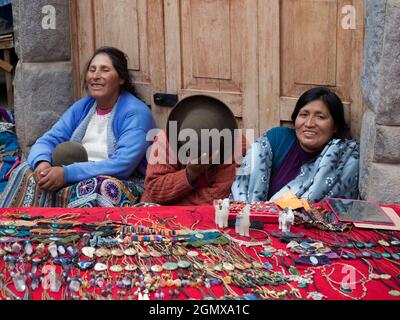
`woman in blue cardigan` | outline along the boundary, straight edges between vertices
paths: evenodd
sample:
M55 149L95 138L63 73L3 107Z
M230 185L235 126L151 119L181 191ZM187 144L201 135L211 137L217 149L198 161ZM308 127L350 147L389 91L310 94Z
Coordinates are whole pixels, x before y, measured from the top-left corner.
M88 95L71 106L46 134L37 140L31 149L27 162L22 164L15 170L3 195L0 203L1 207L36 206L78 207L87 206L128 206L138 202L143 189L143 179L146 167L146 151L150 144L146 139L147 132L156 126L150 110L142 101L135 97L128 69L126 55L120 50L110 47L102 47L97 50L89 61L84 81Z
M328 88L316 87L305 92L299 99L291 117L294 128L280 127L273 128L262 135L249 149L232 186L232 195L234 200L241 201L261 201L274 200L284 193L290 190L299 197L315 201L321 201L325 197L358 198L358 183L359 147L357 141L348 139L348 129L345 123L343 105L339 97Z

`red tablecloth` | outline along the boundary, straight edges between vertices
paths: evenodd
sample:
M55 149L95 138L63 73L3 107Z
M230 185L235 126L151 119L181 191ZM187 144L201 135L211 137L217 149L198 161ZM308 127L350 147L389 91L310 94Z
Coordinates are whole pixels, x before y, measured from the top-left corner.
M132 213L137 217L155 219L158 217L164 218L171 217L176 217L173 221L186 226L191 226L197 229L215 229L214 216L214 210L212 206L190 207L166 207L124 208L99 208L77 209L43 208L12 208L0 209L0 216L6 212L15 212L15 210L32 215L42 215L46 217L54 217L68 213L80 213L79 221L86 222L103 221L109 219L116 221L120 221L122 216L124 217ZM375 299L379 300L384 299L400 299L399 297L395 297L388 294L389 288L382 283L382 280L374 280L366 282L366 287L367 291L364 299ZM345 299L349 299L333 289L322 275L317 266L315 277L315 283L317 288L331 300ZM336 261L354 266L364 275L368 276L368 268L365 264L358 260L341 260ZM292 232L296 233L301 232L315 236L319 234L314 229L307 230L300 226L296 227L292 227ZM199 290L195 288L188 288L184 290L192 297L198 299L203 298ZM271 233L278 230L278 224L265 224L264 229ZM274 247L278 249L286 247L286 243L281 243L278 238L272 237ZM212 290L217 297L223 296L223 290L222 286L213 286ZM359 229L363 237L367 240L373 232ZM32 299L41 299L41 290L37 290L32 294ZM344 277L346 274L346 270L342 268L342 264L335 267L336 272L342 271ZM359 283L353 295L360 296L362 291ZM400 215L400 206L387 206L392 208ZM389 280L390 285L400 291L400 289L394 282ZM300 288L303 298L307 297L307 291ZM52 293L52 297L59 299L60 295ZM306 267L297 266L301 273ZM181 294L176 298L181 299L187 299ZM236 292L244 294L240 289L234 288ZM165 288L166 293L165 298L168 299L168 288ZM245 248L250 255L253 249ZM399 273L400 267L394 268ZM152 294L149 298L154 299L154 295ZM331 271L331 265L326 268ZM311 285L310 291L315 291ZM399 247L394 251L399 252ZM290 264L289 260L285 261ZM359 277L359 273L355 276Z

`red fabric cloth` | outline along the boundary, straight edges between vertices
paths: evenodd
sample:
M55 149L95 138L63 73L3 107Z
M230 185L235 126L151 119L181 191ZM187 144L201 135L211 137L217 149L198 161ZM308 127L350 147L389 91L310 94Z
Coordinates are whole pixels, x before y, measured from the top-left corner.
M110 219L114 221L120 221L122 216L134 213L135 217L144 218L157 219L157 217L166 218L170 218L174 217L173 222L187 226L191 226L197 229L215 229L214 216L214 209L212 206L182 207L173 207L163 206L161 207L131 208L96 208L76 209L54 208L8 208L0 209L0 216L6 212L15 212L15 210L32 215L42 215L46 217L54 217L68 213L80 213L78 221L87 222L103 221L106 219ZM394 297L388 294L389 289L378 280L373 280L366 283L367 293L364 299L377 300L400 300L400 297ZM331 300L350 300L332 289L319 270L316 270L315 280L317 288ZM365 264L357 260L339 260L342 262L354 266L365 275L368 275L368 269ZM306 230L302 226L292 227L292 232L296 233L301 232L315 236L323 232L314 230L316 229ZM366 239L377 239L372 231L366 231L358 229L356 233ZM192 288L188 288L184 290L192 297L200 300L202 297L198 289ZM264 229L270 233L278 230L278 224L265 224ZM222 286L213 286L212 290L218 298L223 295L223 291ZM286 244L280 243L277 238L271 237L275 248L285 248ZM34 292L32 298L35 299L41 299L41 289ZM335 275L340 275L340 268L338 265L335 270L334 279L340 279L340 277L335 277ZM360 285L359 283L355 292L357 296L361 296ZM395 206L391 206L400 216L400 206ZM248 249L244 248L247 253L254 256L254 251L250 248ZM306 289L300 289L304 299L307 294ZM168 292L169 288L164 288L165 298L168 299ZM50 293L52 297L60 298L61 294ZM179 294L178 299L186 299L183 294ZM390 285L400 290L391 280ZM287 285L276 290L288 289ZM259 238L260 234L256 232L254 236ZM233 287L237 293L238 292L242 294L240 290ZM297 266L301 273L304 268ZM344 276L346 270L341 270ZM360 279L357 273L356 281ZM309 291L314 291L312 285ZM151 294L151 299L154 299L154 294ZM290 264L289 258L285 261ZM119 299L116 294L114 298ZM4 265L3 260L0 265ZM400 271L398 266L397 273ZM331 270L330 266L327 270ZM22 297L23 294L18 294ZM120 290L116 288L115 291Z

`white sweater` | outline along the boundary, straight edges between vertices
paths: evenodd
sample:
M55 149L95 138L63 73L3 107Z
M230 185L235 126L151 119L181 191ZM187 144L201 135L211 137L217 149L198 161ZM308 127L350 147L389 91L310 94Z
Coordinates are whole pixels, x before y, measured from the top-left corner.
M92 117L89 123L85 134L82 140L82 145L86 150L88 154L88 161L100 161L108 159L107 140L107 128L111 113L103 115L99 115L95 112Z

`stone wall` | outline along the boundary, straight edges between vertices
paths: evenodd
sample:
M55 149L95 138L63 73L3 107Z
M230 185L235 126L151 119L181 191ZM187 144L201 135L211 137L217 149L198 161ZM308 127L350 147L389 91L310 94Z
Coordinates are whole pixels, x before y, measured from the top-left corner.
M367 104L368 109L363 118L361 137L360 184L361 198L387 203L400 203L400 0L366 0L366 24L364 58L361 80L362 92Z
M27 0L17 1L12 1L15 38L15 49L19 59L16 69L14 82L15 94L14 104L17 133L22 150L25 156L34 142L35 144L36 139L45 133L60 116L73 102L72 77L71 45L69 9L69 1L63 0ZM52 13L48 8L55 9ZM51 20L54 16L56 20Z

